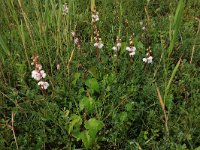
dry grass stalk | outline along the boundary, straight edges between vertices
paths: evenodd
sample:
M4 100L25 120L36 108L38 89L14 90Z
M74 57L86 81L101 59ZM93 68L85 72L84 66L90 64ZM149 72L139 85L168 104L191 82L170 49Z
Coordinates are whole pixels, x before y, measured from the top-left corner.
M167 133L169 133L168 124L168 117L166 112L165 105L163 101L162 96L161 96L159 88L157 86L157 92L160 103L162 109L164 114L165 122L165 126Z
M16 145L16 149L18 150L18 148L19 150L18 145L15 133L14 126L14 112L12 112L11 119L11 127L13 134Z

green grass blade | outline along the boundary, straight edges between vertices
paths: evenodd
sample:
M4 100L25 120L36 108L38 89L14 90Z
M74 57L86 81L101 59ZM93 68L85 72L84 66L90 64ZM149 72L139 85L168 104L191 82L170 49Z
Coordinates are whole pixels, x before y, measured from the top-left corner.
M178 70L181 60L181 58L176 65L172 73L166 88L165 91L164 100L164 104L166 101L166 99L169 92L169 90L171 86L171 84L174 78L176 73Z
M0 34L0 44L2 48L4 53L9 56L10 56L10 52L2 37Z
M178 5L176 11L174 19L173 27L172 32L173 30L173 35L172 39L170 43L170 45L168 49L168 56L169 58L173 50L178 34L181 23L182 18L185 4L185 0L180 0Z

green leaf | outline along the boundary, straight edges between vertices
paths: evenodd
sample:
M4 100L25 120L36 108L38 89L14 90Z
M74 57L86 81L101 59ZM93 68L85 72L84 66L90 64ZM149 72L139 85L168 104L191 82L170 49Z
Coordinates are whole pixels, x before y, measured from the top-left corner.
M89 132L90 137L94 140L96 137L97 132L101 130L103 128L104 124L102 121L98 120L94 119L96 118L93 118L89 119L87 122L86 120L84 127L85 125L85 127Z
M97 92L99 92L99 85L96 79L94 78L90 79L88 79L85 84L86 84L87 87Z
M122 122L126 121L128 116L127 112L121 112L119 115L120 121Z
M173 104L172 106L173 102L172 104L173 100L174 99L172 94L170 94L166 96L168 97L166 98L167 100L167 105L166 103L168 110L168 111L172 110L172 108Z
M133 109L133 104L130 102L125 105L126 111L132 111Z
M68 134L70 134L74 127L76 126L80 126L82 124L82 120L80 116L76 115L73 115L70 117L71 121L69 124Z
M91 138L88 131L84 130L86 131L81 132L80 137L84 145L87 149L91 146L92 142L91 144Z
M137 48L138 49L144 49L144 46L142 42L140 41L137 40L139 39L135 39L134 41L135 45Z
M90 97L85 97L80 101L79 106L81 112L84 108L89 112L92 112L94 109L94 100Z
M196 150L200 150L200 146L196 148L194 149Z
M91 67L88 71L92 76L93 77L97 79L99 78L99 73L96 67Z
M72 82L73 85L76 85L77 80L79 79L81 74L79 73L75 73L74 76L74 80Z
M170 40L170 44L168 50L168 56L169 58L171 54L175 44L178 34L181 23L182 18L185 4L185 0L180 0L177 7L176 12L174 19L173 28L172 27L173 33L173 37L171 41Z

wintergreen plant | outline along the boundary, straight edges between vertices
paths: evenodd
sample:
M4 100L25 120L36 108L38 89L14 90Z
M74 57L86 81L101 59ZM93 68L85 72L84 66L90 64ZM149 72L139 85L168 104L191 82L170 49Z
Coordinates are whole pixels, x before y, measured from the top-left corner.
M49 88L49 83L42 80L46 77L46 74L44 70L42 70L42 66L43 65L39 64L39 57L38 55L34 55L32 58L32 61L34 61L30 64L34 65L35 68L32 72L32 78L36 80L37 82L38 80L38 85L40 86L41 90L47 90L48 86Z
M152 52L150 48L151 47L147 48L147 50L146 57L142 59L144 63L149 64L153 62L152 59L153 61L153 57L151 55Z
M134 56L136 51L136 46L135 48L133 38L134 34L130 36L129 42L129 46L127 48L126 46L126 50L129 52L129 56L132 57Z

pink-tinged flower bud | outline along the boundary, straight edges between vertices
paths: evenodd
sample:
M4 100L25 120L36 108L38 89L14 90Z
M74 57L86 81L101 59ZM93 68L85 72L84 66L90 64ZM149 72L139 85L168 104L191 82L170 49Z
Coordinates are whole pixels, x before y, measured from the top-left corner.
M60 64L57 64L56 68L57 66L57 70L60 70Z
M120 48L121 47L121 43L117 43L117 47Z
M36 67L39 71L40 70L42 69L42 65L40 64L36 64L35 68Z
M72 30L71 34L74 38L75 35L75 32L73 31Z

